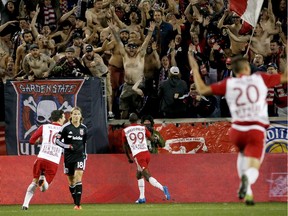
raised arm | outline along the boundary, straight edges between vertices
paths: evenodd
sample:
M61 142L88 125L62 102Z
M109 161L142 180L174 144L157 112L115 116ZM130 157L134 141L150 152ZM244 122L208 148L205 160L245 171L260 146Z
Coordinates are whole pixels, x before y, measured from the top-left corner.
M118 45L119 43L119 50L122 56L123 55L125 54L125 49L123 44L118 33L116 32L115 25L110 21L108 21L108 24L113 36L114 36L115 40L117 43Z
M75 7L66 13L62 15L60 19L59 18L59 23L60 23L68 19L68 17L77 11L78 7L79 6L75 6Z
M227 8L224 12L223 16L222 16L217 25L217 26L220 30L222 27L227 27L227 25L224 25L224 21L229 14L230 12Z
M0 32L2 32L8 25L19 22L15 20L13 21L9 21L4 24L0 26Z
M152 35L155 28L155 24L156 26L155 22L150 22L150 25L148 29L148 33L140 49L140 53L143 55L147 54L146 53L147 48L150 40L151 40Z
M274 24L275 24L275 16L273 12L272 4L272 0L268 0L268 9L269 21Z
M189 46L188 57L190 67L193 72L193 76L196 87L196 88L199 93L200 94L205 96L212 95L212 91L211 87L206 85L202 79L200 74L199 71L199 67L194 57L194 54L190 48Z
M114 21L121 29L126 28L127 28L127 25L121 21L115 12L115 8L112 6L111 5L109 10L111 11L112 17Z
M31 27L32 33L34 37L34 38L38 38L36 37L40 34L39 33L35 25L36 25L36 21L39 13L40 12L40 8L38 4L37 3L36 10L36 11L31 21Z
M161 62L160 57L157 51L157 44L155 40L152 44L153 55L157 65L156 67L159 69L161 68Z
M190 2L189 4L186 8L184 12L184 14L189 22L192 23L193 21L193 17L191 13L190 13L192 6Z
M250 37L250 35L247 35L238 37L231 32L229 28L227 28L227 32L230 38L237 42L245 42L249 41Z

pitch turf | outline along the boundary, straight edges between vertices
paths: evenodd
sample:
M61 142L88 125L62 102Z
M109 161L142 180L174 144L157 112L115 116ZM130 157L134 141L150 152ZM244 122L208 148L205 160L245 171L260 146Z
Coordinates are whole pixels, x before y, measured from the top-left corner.
M0 216L16 216L20 215L39 216L68 216L72 215L83 216L141 216L189 216L243 216L287 216L287 203L258 203L254 206L246 206L242 203L193 203L189 204L143 204L139 205L135 204L82 204L83 209L78 211L73 210L73 205L30 205L29 210L25 211L21 210L21 206L19 205L0 206Z

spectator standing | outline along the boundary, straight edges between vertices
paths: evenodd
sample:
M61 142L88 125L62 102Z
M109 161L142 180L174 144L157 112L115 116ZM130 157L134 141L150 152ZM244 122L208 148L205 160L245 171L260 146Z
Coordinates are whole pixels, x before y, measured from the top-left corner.
M120 46L120 50L119 50L123 60L123 66L125 71L124 78L124 83L122 92L120 96L120 103L119 107L122 112L121 114L121 118L128 118L129 112L131 110L135 110L140 107L137 102L138 96L137 94L132 88L135 83L140 80L143 80L144 74L144 69L145 57L147 50L148 44L152 36L152 33L155 27L155 23L151 22L148 30L148 34L145 39L142 45L140 46L133 41L129 41L125 48L119 36L115 30L115 26L111 23L109 23L109 26L112 31L114 37L117 42Z
M154 36L156 43L157 41L157 46L159 51L160 57L166 55L169 48L169 44L170 42L174 37L173 31L173 27L170 23L163 21L163 14L162 10L158 9L160 10L155 10L154 13L153 17L156 25L155 29L153 33L153 38Z
M95 53L92 45L88 44L85 48L86 53L82 56L82 61L85 67L89 69L91 73L94 77L102 78L106 80L106 93L107 97L108 113L108 118L113 120L114 116L112 109L112 90L110 74L108 71L108 67L104 64L104 62L102 58L99 54Z
M276 116L283 117L287 117L288 112L287 111L288 98L287 97L287 84L281 84L274 86L274 88L269 88L268 91L268 95L267 99L268 105L268 112L269 116ZM282 73L278 71L278 68L276 64L274 63L269 63L267 66L267 73L270 74L280 74ZM270 110L269 108L269 104L271 108Z
M39 52L39 46L33 43L30 47L30 53L25 56L23 62L23 70L27 77L28 76L29 81L34 81L34 79L44 78L48 77L51 71L55 65L55 61L51 58L45 54Z
M56 64L56 65L53 69L51 75L53 77L77 77L90 76L91 74L91 72L85 68L77 58L75 58L75 49L71 47L67 47L65 51L65 56L60 59Z
M4 8L4 9L1 13L1 25L5 24L6 22L16 20L18 16L18 10L17 6L13 0L8 0L5 5Z
M158 94L160 102L160 111L163 117L170 118L177 118L184 117L185 115L186 107L182 99L180 99L182 96L188 93L188 90L186 82L179 77L181 77L180 72L178 67L174 66L170 68L169 73L169 78L161 83L160 84Z

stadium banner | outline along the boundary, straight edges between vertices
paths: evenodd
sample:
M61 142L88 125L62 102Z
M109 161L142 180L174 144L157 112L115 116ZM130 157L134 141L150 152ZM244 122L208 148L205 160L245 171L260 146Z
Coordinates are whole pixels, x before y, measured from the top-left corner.
M171 154L184 154L207 153L234 153L238 151L236 147L230 142L229 135L229 130L231 123L222 119L222 121L210 122L206 120L202 122L192 122L174 123L155 124L153 128L161 134L165 141L165 146L162 148L158 146L158 153ZM271 126L267 129L265 149L266 153L287 153L288 142L287 121L279 121L271 121ZM120 124L109 125L109 143L112 153L124 153L121 142L121 134L122 130L125 126L125 123Z
M145 185L145 196L148 203L171 203L232 202L243 202L236 197L240 182L236 168L237 154L233 153L229 154L216 153L214 154L155 154L151 155L151 160L149 164L149 169L158 180L164 185L168 186L171 197L170 201L165 200L163 192L156 189L147 182ZM91 203L129 203L133 204L139 197L139 191L136 176L136 163L129 164L125 154L93 154L88 156L85 172L82 181L83 185L82 200L82 204ZM273 201L286 202L288 197L287 190L287 154L266 154L256 183L252 186L255 202L269 202ZM25 193L33 177L32 173L32 169L36 156L1 156L0 169L5 176L1 180L1 184L6 186L0 188L0 205L22 204L24 199ZM68 189L67 178L62 169L63 157L62 158L57 173L53 181L48 190L42 193L37 189L34 194L30 207L33 209L33 204L71 204L71 210L73 207L73 200ZM6 164L13 164L13 169ZM51 207L57 216L57 211ZM21 178L15 178L15 176L21 176Z
M38 154L41 145L30 145L29 140L34 131L41 125L49 122L51 111L56 109L63 110L68 120L72 107L79 106L82 110L84 122L88 129L88 136L87 149L88 153L105 153L108 151L107 126L105 99L102 93L102 83L100 79L96 78L91 78L87 79L60 79L38 80L33 82L25 81L8 81L5 86L5 124L5 136L7 155L33 155Z

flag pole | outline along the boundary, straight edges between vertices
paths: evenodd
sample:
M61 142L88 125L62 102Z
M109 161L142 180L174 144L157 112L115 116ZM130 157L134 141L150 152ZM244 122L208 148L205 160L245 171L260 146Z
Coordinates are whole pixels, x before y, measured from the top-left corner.
M244 56L246 56L248 53L252 40L256 26L254 26L252 32L252 33L250 37L250 38L246 52Z

